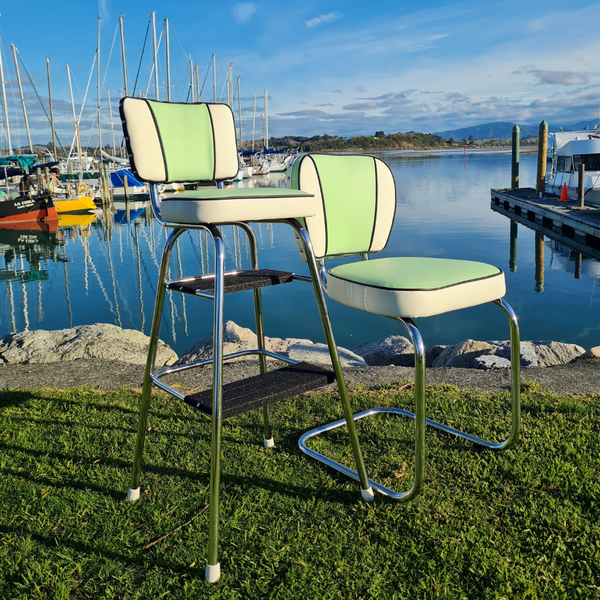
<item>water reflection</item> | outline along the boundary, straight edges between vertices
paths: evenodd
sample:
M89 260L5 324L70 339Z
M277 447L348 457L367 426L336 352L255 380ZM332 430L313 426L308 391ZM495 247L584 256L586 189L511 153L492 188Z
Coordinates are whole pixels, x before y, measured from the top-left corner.
M489 191L510 181L510 155L467 155L465 170L462 153L413 158L386 153L384 157L394 172L398 193L396 221L388 247L381 255L426 256L481 260L506 270L507 298L519 316L523 339L552 339L577 343L587 347L600 345L600 313L590 300L589 277L596 286L598 263L576 246L489 210ZM101 322L149 333L160 259L167 233L154 219L147 202L114 203L114 210L101 210L95 215L64 217L52 231L49 226L23 231L0 230L0 246L5 258L0 274L0 335L27 329L56 329ZM272 337L295 337L324 341L311 286L295 285L263 290L266 334ZM211 330L212 303L168 291L160 337L180 355ZM427 344L455 343L469 337L483 340L506 339L505 322L482 307L423 320L418 323ZM305 274L307 269L298 252L292 230L284 225L254 224L261 266ZM364 342L394 334L403 335L386 320L330 302L329 307L338 344L351 349ZM177 278L212 272L213 248L204 232L189 231L182 235L173 251L169 278ZM235 226L223 227L227 270L250 268L248 241ZM251 294L228 294L225 304L225 317L253 329L254 314ZM521 156L521 178L524 186L535 179L536 157ZM251 178L251 186L285 186L284 174L273 174L268 178Z

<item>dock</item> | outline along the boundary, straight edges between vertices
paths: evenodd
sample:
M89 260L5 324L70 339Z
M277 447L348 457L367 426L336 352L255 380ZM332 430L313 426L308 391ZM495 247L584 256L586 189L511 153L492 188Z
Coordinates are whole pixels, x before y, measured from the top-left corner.
M491 189L491 209L506 216L515 222L520 223L541 234L562 243L576 251L600 261L600 207L594 206L580 208L575 201L561 202L558 196L549 194L543 194L541 199L534 188L523 188L519 189Z

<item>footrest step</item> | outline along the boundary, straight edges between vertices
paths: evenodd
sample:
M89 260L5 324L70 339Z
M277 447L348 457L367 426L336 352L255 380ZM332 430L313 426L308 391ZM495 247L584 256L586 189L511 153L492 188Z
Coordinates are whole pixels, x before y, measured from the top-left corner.
M333 371L307 363L300 363L223 385L222 417L227 418L266 406L326 385L332 383L335 379ZM212 415L212 389L189 395L184 398L184 402L208 415Z
M225 274L225 293L232 293L240 291L261 288L291 282L294 275L293 273L267 269L258 269L256 270L244 270ZM198 292L212 294L214 291L214 274L171 281L165 286L171 290L191 294L195 294Z

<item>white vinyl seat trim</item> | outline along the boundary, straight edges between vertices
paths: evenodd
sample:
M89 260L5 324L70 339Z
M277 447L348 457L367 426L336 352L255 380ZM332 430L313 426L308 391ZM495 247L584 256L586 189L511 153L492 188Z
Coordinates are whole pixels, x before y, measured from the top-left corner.
M436 315L501 299L506 291L504 273L495 267L470 261L429 258L416 258L399 257L378 259L352 264L353 269L344 264L328 271L327 293L330 298L348 306L380 315L412 319ZM437 271L447 269L453 273L441 287L431 286L430 269ZM378 283L368 276L383 266L392 276L388 281ZM480 275L473 277L473 266L479 267ZM410 282L408 286L403 285L403 271Z
M313 195L302 191L278 188L250 189L222 189L211 188L195 191L189 191L161 199L160 207L162 219L167 222L184 224L208 224L229 223L239 221L248 222L271 221L294 218L302 218L314 215L316 210L316 200Z

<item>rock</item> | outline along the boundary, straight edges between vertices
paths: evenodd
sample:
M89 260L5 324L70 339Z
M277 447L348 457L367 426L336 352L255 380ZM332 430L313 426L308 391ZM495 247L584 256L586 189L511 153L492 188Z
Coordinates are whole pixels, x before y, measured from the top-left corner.
M492 354L494 347L489 343L477 341L469 339L452 346L447 346L433 362L433 367L448 367L471 368L474 359L482 355Z
M594 358L600 358L600 346L597 346L590 349L586 352L586 356Z
M146 361L149 341L149 337L136 330L123 329L110 324L99 323L92 325L80 326L75 328L50 331L40 330L9 334L0 340L0 360L7 364L25 364L58 362L79 359L103 359L143 365ZM159 341L156 362L156 366L171 365L177 360L177 355L165 342Z
M287 353L288 357L295 360L322 365L331 366L331 361L327 345L319 343L317 344L303 342L289 346ZM342 367L367 367L368 365L362 357L349 350L338 347L338 351Z
M440 354L444 351L447 346L443 345L436 345L426 350L426 367L432 367L434 362Z
M223 341L224 339L223 349L224 355L243 351L254 350L258 348L256 335L251 329L242 327L232 321L228 321L224 324ZM176 362L176 366L212 358L213 342L213 333L197 341L190 349L186 350L180 359ZM313 344L310 340L295 338L270 338L265 335L265 348L272 352L287 355L288 346L300 343ZM231 360L255 360L255 355L248 355Z
M406 338L398 335L397 334L368 343L362 344L351 351L357 355L362 357L368 366L382 366L393 365L410 367L408 366L414 366L414 352L412 343Z
M532 342L537 356L538 366L543 367L566 364L585 353L585 349L579 345L549 341L540 341L536 342Z
M495 369L502 368L510 368L511 364L510 360L497 355L482 355L474 359L472 363L472 368L476 369L485 370Z
M538 366L538 357L536 352L534 343L525 341L520 343L520 363L522 367L533 367ZM508 340L503 342L497 342L497 347L494 352L495 355L506 359L510 362L511 354L510 343Z

